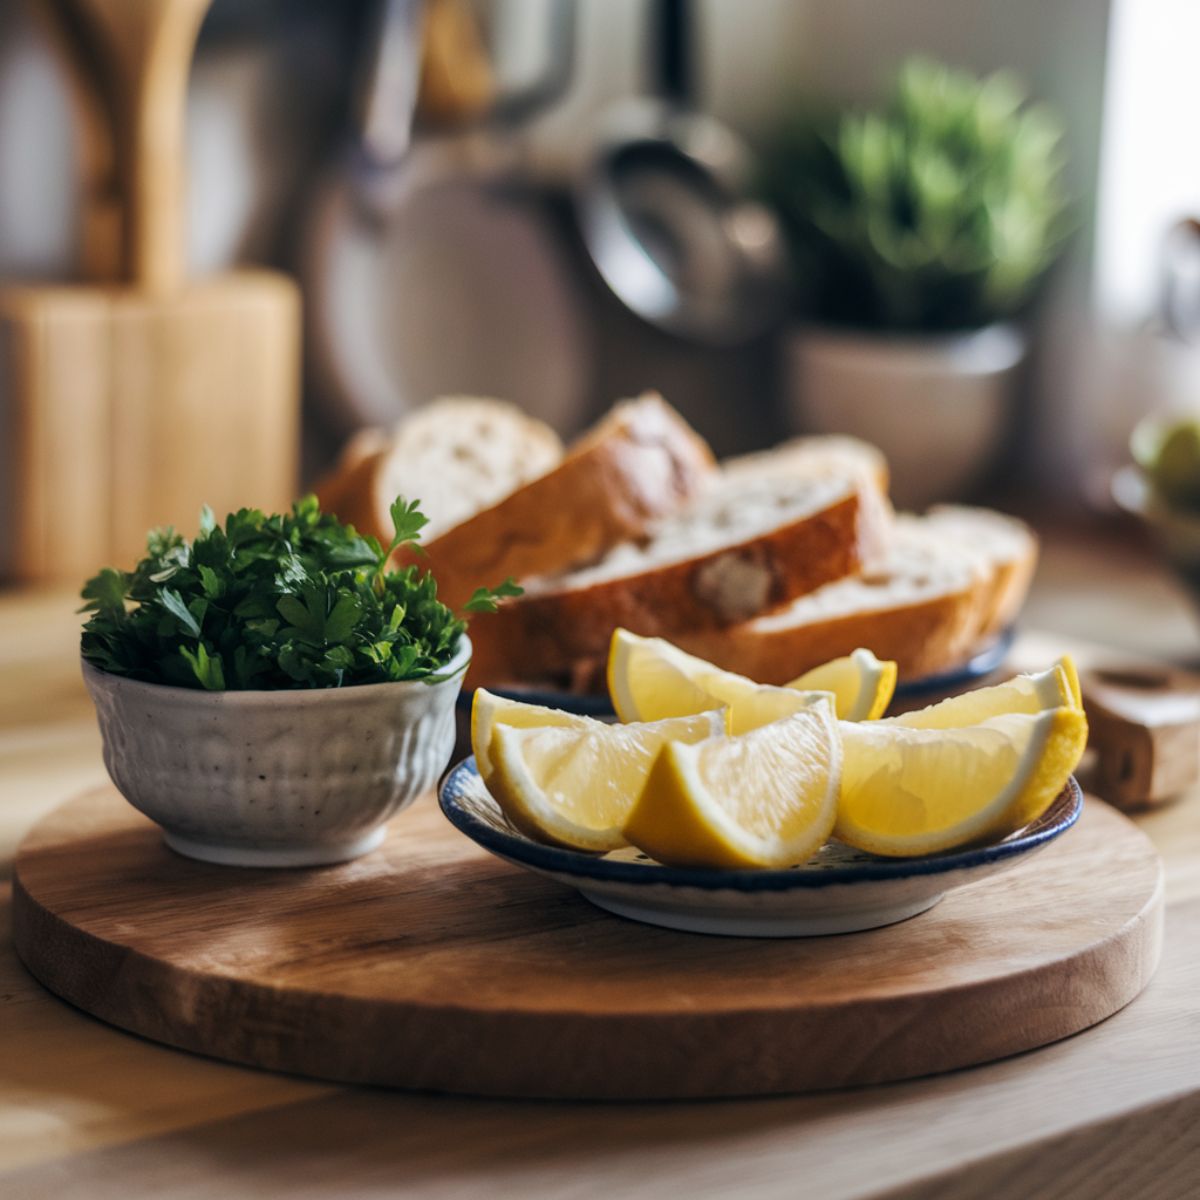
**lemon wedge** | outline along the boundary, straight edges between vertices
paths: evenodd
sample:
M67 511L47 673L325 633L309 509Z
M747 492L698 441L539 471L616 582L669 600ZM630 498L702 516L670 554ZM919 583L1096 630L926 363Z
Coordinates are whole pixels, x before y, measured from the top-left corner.
M833 693L824 691L798 691L788 687L779 687L768 685L757 685L726 707L726 729L731 735L740 736L791 716L824 699L832 703L836 702Z
M891 701L897 681L897 666L894 661L880 660L868 649L858 648L851 655L832 660L807 672L786 685L790 689L830 692L834 695L837 714L842 720L856 721L877 720L883 715Z
M807 702L796 702L794 693L832 692L838 717L853 720L875 719L886 710L896 683L896 664L879 660L864 648L818 667L783 688L762 685L689 654L663 639L641 637L617 628L611 640L607 671L608 687L615 710L622 721L655 720L702 711L721 705L728 707L730 733L742 733L801 710Z
M522 728L543 727L587 728L591 723L586 718L555 709L521 702L496 695L478 687L473 698L471 716L471 734L472 748L480 775L485 785L489 787L493 772L490 751L495 726L502 724Z
M885 719L884 724L924 729L952 729L976 724L994 717L1010 713L1036 713L1058 707L1081 709L1078 680L1073 663L1068 655L1044 672L1018 676L1002 684L981 688L945 700L922 709Z
M842 783L834 836L854 847L885 856L917 856L1006 836L1038 818L1049 807L1077 765L1087 741L1087 721L1082 711L1070 705L1033 712L1005 713L962 728L914 728L890 722L840 723L843 752Z
M1061 657L1056 664L1064 670L1073 699L1073 707L1083 710L1081 687L1077 670L1071 655L1067 654Z
M689 746L669 741L660 751L623 829L627 840L657 860L669 865L729 868L790 866L806 861L827 840L835 820L839 787L841 751L831 696L820 693L795 714L742 736L710 739Z
M607 670L607 683L615 711L622 722L649 721L699 712L731 703L759 687L753 680L721 669L680 649L664 639L641 637L618 627L611 638Z
M515 723L494 724L489 745L490 771L486 784L513 825L531 837L582 850L607 851L626 844L621 830L661 747L668 742L695 743L724 733L724 711L712 711L647 723L612 725L586 718L576 718L582 725L551 724L522 727Z

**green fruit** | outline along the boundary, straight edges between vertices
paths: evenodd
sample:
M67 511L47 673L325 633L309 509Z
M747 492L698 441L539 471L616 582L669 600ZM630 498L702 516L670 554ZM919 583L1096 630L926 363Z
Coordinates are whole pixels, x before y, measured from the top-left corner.
M1165 432L1155 460L1150 467L1151 478L1161 494L1173 503L1193 507L1200 507L1200 419L1188 419L1179 422Z

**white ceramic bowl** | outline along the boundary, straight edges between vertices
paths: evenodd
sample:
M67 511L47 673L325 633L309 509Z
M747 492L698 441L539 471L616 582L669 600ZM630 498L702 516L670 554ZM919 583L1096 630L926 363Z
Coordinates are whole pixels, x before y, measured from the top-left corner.
M386 821L433 785L450 760L455 738L454 705L472 649L466 636L440 681L373 684L334 689L209 692L140 682L105 673L84 662L83 675L99 716L106 767L115 785L132 805L163 827L166 843L181 854L207 861L238 866L304 866L345 861L377 847L384 838Z

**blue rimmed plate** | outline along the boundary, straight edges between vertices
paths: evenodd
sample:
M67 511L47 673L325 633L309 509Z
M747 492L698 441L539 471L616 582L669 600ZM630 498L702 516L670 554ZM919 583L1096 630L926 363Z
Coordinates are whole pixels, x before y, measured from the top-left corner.
M499 858L577 889L587 900L615 914L651 924L693 932L752 937L810 936L851 932L891 924L926 911L951 890L1004 871L1065 832L1077 821L1082 808L1082 792L1073 777L1042 818L1006 839L985 846L915 859L885 859L830 842L805 865L785 870L725 870L668 868L632 848L596 855L543 845L514 830L482 782L472 757L449 770L438 791L442 812L460 831Z
M946 672L900 682L894 691L897 699L918 699L922 697L938 697L950 691L961 690L986 678L1004 663L1015 637L1015 627L1010 627L981 648L963 664ZM558 709L578 715L606 719L616 717L608 694L584 694L552 689L547 686L513 684L488 688L497 695L527 703ZM474 694L474 688L462 690L456 702L461 717L460 738L464 748L469 745L469 716Z

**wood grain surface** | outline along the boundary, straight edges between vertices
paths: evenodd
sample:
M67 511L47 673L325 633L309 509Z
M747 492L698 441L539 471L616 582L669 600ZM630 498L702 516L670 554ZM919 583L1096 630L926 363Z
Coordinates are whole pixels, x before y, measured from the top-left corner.
M66 589L0 592L0 1194L6 1200L225 1200L229 1197L473 1200L483 1194L495 1200L689 1197L693 1200L811 1196L837 1200L1193 1200L1200 1161L1200 867L1200 789L1137 820L1166 861L1167 915L1162 963L1146 992L1119 1013L1078 1037L968 1070L870 1088L755 1100L605 1104L491 1100L327 1085L207 1059L127 1034L60 1001L32 978L15 957L9 932L8 880L18 841L64 797L104 782L95 718L78 674L76 596ZM1073 528L1048 532L1028 622L1055 635L1020 639L1036 665L1068 648L1081 657L1088 637L1143 656L1200 657L1194 620L1183 595L1137 542Z
M219 515L245 505L285 508L295 496L299 435L299 294L293 281L272 272L238 271L196 282L168 296L152 297L120 287L0 287L0 435L10 468L0 485L7 492L7 524L0 536L0 574L23 579L85 578L107 562L130 567L144 552L146 529L168 524L193 534L201 504L208 502Z
M196 38L210 0L69 0L78 12L102 71L106 69L122 197L121 276L145 292L170 292L180 287L185 275L186 141L186 105L187 83Z
M46 986L96 1016L149 1037L217 1057L327 1079L490 1095L590 1098L675 1098L791 1092L902 1079L995 1059L1060 1039L1108 1017L1142 991L1157 965L1161 936L1161 864L1149 840L1125 818L1092 801L1076 829L1008 873L949 894L933 911L899 925L852 935L766 942L692 935L652 928L603 914L564 887L493 859L451 828L429 798L395 819L384 848L351 864L307 871L238 870L194 863L164 849L157 829L108 787L66 804L37 825L17 852L13 935L21 959Z

